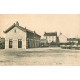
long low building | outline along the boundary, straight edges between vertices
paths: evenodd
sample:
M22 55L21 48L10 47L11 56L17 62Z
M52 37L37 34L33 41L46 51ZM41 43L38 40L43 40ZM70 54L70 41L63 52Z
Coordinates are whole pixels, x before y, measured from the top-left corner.
M69 42L72 42L77 44L80 45L80 38L67 38L68 43Z
M29 48L33 48L41 46L40 45L40 40L41 36L34 31L29 30L18 25L20 24L17 22L15 23L6 30L4 32L6 36L5 37L5 47L6 49L11 48L17 48L15 49L20 48L25 48L23 49Z

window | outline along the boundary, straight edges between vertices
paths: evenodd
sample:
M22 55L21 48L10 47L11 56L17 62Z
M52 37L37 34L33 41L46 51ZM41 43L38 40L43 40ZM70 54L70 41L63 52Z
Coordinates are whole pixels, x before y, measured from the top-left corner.
M9 48L12 48L12 39L9 39Z
M18 48L22 48L22 39L18 39Z

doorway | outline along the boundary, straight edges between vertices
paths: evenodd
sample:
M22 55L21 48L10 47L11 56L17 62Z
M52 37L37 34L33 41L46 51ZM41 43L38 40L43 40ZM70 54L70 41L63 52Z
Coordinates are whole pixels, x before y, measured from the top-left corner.
M9 48L12 48L12 43L13 45L12 40L13 39L10 39L9 42Z
M22 39L18 39L18 48L22 48Z

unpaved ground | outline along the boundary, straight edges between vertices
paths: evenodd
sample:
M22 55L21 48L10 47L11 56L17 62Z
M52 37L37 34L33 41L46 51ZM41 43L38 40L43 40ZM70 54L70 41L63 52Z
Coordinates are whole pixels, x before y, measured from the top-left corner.
M74 66L72 65L76 66L80 66L80 50L72 50L68 49L64 50L66 49L56 48L36 48L34 49L29 49L23 50L24 49L13 50L12 49L10 50L11 49L7 50L3 49L5 50L0 50L0 65L9 66L13 66L11 65L18 66L66 66L64 65L69 66Z

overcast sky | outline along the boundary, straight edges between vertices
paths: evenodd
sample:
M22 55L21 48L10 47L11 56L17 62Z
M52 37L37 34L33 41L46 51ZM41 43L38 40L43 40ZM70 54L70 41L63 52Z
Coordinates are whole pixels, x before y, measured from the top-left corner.
M57 15L53 14L48 14L50 15L46 14L47 15L43 14L2 14L4 15L0 15L0 36L4 36L4 35L3 31L7 29L9 27L14 23L17 21L19 22L20 26L25 27L30 30L34 31L34 30L39 34L42 36L44 35L44 32L53 32L57 31L59 35L60 32L62 32L62 34L68 37L78 37L76 36L80 37L80 15L78 14L73 15L75 14L55 14Z

